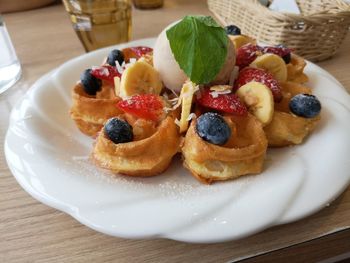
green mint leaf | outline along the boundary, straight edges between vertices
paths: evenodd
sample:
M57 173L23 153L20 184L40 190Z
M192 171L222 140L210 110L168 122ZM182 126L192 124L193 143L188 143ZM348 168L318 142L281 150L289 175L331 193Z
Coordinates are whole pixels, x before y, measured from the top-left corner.
M224 64L227 54L228 38L224 29L210 16L186 16L184 19L166 31L167 37L169 41L172 52L181 69L184 71L191 81L197 84L207 84L214 80Z
M210 16L194 16L194 18L203 23L207 25L208 26L217 27L221 28L221 26Z

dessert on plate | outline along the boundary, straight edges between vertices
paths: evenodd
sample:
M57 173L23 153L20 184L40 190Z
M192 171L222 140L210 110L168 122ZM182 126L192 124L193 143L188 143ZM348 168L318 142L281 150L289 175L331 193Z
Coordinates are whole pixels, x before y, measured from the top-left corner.
M180 139L180 135L174 119L171 115L164 112L165 102L161 96L153 94L144 94L140 95L134 95L124 100L120 101L117 106L126 113L108 120L97 137L92 154L93 159L97 165L115 172L133 176L151 176L162 173L169 165L174 155L179 151Z
M85 134L91 136L95 136L101 129L106 121L110 118L118 115L122 113L115 105L120 99L120 97L116 95L114 85L114 78L121 75L123 63L138 59L142 56L148 57L148 54L152 52L152 49L145 47L134 47L132 48L126 48L122 50L112 50L101 66L95 66L86 70L81 74L79 82L73 87L72 94L73 104L70 111L71 118L73 119L80 130Z
M153 49L149 47L132 47L121 50L112 50L102 65L85 70L80 80L73 89L73 105L71 109L71 117L83 133L96 138L92 150L92 160L98 166L114 172L132 176L153 176L165 171L176 154L182 154L183 164L195 178L204 183L232 179L249 174L258 174L263 172L267 147L281 147L302 143L315 128L320 120L321 104L310 88L304 84L309 80L304 71L306 63L290 49L281 45L277 46L266 46L258 45L256 40L242 34L239 28L234 25L221 27L211 17L199 16L186 16L185 18L170 25L160 33Z
M100 131L103 125L108 118L119 115L122 112L114 106L120 99L115 95L114 90L113 83L108 83L107 81L99 79L92 75L92 69L87 69L82 74L81 81L74 86L72 93L73 104L70 113L71 117L75 122L80 131L87 135L92 136L96 135L98 131ZM107 67L101 67L101 70L105 70L108 71Z

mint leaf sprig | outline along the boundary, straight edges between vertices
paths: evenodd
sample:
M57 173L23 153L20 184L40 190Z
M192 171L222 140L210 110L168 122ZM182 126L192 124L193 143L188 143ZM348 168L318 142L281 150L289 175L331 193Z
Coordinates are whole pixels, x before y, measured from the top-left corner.
M181 69L182 69L192 82L199 84L207 84L214 80L224 64L226 59L228 44L229 40L224 29L210 16L186 16L178 23L166 31L166 34L169 41L172 52Z

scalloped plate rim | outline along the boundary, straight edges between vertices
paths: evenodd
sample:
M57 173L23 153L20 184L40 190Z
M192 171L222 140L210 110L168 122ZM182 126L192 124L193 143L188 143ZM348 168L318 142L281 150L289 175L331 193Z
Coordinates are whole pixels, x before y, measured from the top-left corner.
M107 231L102 228L97 227L81 216L75 211L74 206L64 203L58 200L54 200L48 199L44 197L38 192L24 182L22 176L24 175L18 175L14 168L9 165L11 171L20 185L33 197L43 203L54 208L62 211L70 215L77 220L82 223L98 231L108 235L112 235ZM34 91L36 84L37 84L43 81L47 78L51 78L54 74L64 67L70 63L75 61L79 61L85 58L88 54L83 54L64 63L62 65L46 74L36 81L26 95L19 101L16 104L13 108L15 109ZM320 68L316 65L310 62L309 63L317 68L322 70L327 76L341 88L345 89L334 77L324 70ZM260 231L274 225L281 224L285 223L290 221L287 220L286 222L278 222L272 223L263 228L239 237L240 238ZM155 38L148 38L146 39L136 40L132 42L121 44L123 46L128 46L132 45L141 41L153 41ZM327 203L314 209L308 214L303 215L299 218L291 220L293 221L297 220L315 212L318 211L327 205ZM9 163L8 159L8 148L7 141L9 130L8 130L5 137L5 154L7 162ZM344 185L342 189L338 191L330 201L334 200L348 185ZM127 238L140 238L151 237L149 236L143 236L141 235L137 237L133 236L121 236ZM109 49L112 47L107 47L96 51L101 52ZM13 119L13 112L11 112L10 119L10 126ZM220 241L227 241L233 239L226 239ZM184 241L181 239L175 239L175 240ZM349 179L348 184L350 183L350 176ZM150 236L153 238L158 236ZM197 243L201 243L200 241L196 241ZM171 237L165 237L172 239ZM208 243L205 240L204 243Z

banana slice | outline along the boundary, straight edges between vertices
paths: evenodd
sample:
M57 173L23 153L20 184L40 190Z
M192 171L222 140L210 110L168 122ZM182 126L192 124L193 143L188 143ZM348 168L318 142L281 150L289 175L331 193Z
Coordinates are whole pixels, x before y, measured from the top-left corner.
M283 59L277 55L273 54L264 54L264 55L257 57L251 64L251 66L256 66L256 67L264 69L272 74L277 81L281 82L285 82L287 79L287 68L285 63Z
M198 89L198 86L193 83L189 81L188 81L186 82L185 82L181 90L180 96L181 102L181 117L179 122L180 132L181 133L187 130L188 128L188 124L190 120L189 117L191 112L192 102L194 94Z
M274 103L273 96L271 91L268 87L261 83L255 82L249 82L238 89L236 93L241 99L248 106L248 110L255 116L256 116L263 125L264 126L270 123L272 119L274 110Z
M159 73L150 65L144 61L138 61L132 64L123 72L120 83L119 92L118 96L125 98L137 94L160 94L162 88L162 84Z
M118 96L119 96L120 92L120 78L116 76L115 78L114 76L114 85L115 95Z
M256 44L256 41L254 39L244 35L229 35L230 40L231 40L234 45L236 50L243 46L244 45L249 43Z

